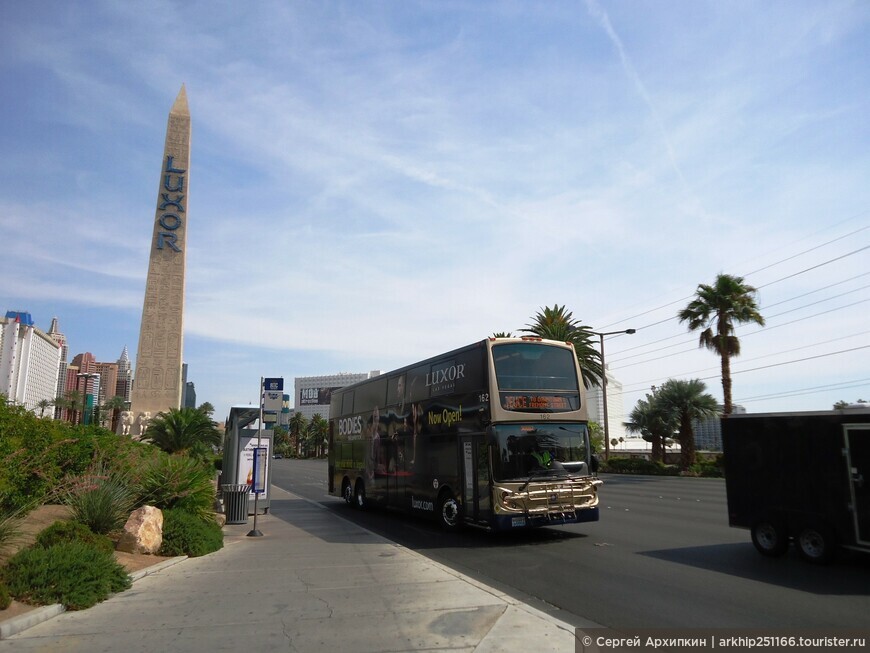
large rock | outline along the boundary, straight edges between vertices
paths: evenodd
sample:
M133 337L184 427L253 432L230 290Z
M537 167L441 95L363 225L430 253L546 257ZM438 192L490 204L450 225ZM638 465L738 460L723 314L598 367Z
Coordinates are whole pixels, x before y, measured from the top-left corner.
M162 544L163 514L161 510L152 506L143 506L132 513L125 524L123 533L117 545L118 550L130 553L151 554L158 553Z

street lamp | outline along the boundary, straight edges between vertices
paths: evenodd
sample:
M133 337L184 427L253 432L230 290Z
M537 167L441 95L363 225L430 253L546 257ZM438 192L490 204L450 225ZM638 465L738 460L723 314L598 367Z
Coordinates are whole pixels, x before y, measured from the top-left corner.
M76 378L84 379L82 407L81 419L80 420L80 425L84 425L88 392L88 380L99 377L100 375L96 373L78 373Z
M636 333L636 329L626 329L628 330L605 332L598 332L590 331L591 334L596 335L600 337L601 366L602 372L602 402L604 426L605 454L605 460L609 459L610 447L608 410L607 405L607 379L605 361L604 338L610 335L632 334Z

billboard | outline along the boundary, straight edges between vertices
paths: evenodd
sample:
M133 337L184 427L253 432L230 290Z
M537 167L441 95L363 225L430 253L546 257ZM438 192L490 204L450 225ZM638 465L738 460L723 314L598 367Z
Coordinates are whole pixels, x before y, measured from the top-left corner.
M330 405L332 393L340 387L324 387L302 388L300 391L299 405Z

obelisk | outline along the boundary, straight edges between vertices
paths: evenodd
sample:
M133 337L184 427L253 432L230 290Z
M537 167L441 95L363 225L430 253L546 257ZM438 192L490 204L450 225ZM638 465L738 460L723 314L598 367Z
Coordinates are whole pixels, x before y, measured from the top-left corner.
M185 89L183 85L170 111L159 180L153 231L130 408L134 421L129 434L136 437L143 435L149 421L162 412L179 408L182 390L181 383L183 348L183 316L185 289L186 238L188 214L191 121Z

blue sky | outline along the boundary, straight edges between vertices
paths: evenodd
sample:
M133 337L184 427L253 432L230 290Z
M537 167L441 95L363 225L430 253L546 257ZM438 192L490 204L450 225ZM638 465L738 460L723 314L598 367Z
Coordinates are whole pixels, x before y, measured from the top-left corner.
M211 401L221 418L232 404L255 403L260 376L295 376L391 369L528 323L540 307L565 304L576 318L598 330L638 329L636 335L608 339L607 359L624 388L626 409L667 378L703 378L719 399L718 361L674 317L697 287L725 271L756 285L767 328L741 327L743 354L734 363L734 399L751 411L825 409L838 400L870 399L870 121L870 4L863 2L593 2L34 2L0 4L0 242L0 310L28 310L44 330L56 315L74 353L90 351L100 360L116 360L126 344L135 357L167 114L182 84L186 85L193 125L189 202L185 356L200 401Z

